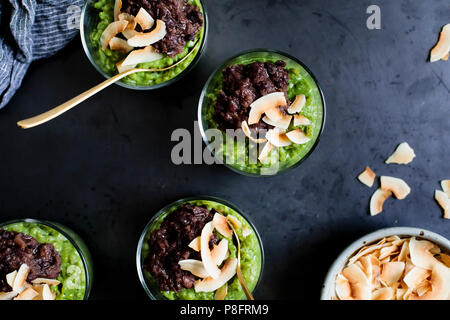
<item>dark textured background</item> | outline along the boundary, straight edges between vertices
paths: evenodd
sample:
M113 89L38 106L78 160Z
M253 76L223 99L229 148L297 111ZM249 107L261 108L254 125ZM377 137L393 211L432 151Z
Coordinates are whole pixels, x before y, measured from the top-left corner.
M418 226L450 237L450 222L441 218L442 213L432 197L440 179L450 178L449 144L450 116L449 100L450 62L426 63L428 51L434 45L441 27L450 21L449 1L349 1L207 0L210 28L207 51L197 67L183 82L158 92L132 91L116 86L111 87L59 118L45 125L25 131L16 128L16 121L37 114L59 104L103 80L86 58L78 38L54 58L33 63L18 93L0 113L0 212L2 220L23 217L45 218L67 224L83 237L92 251L96 268L92 299L146 299L136 275L135 250L140 232L153 214L167 203L182 197L197 194L209 194L225 198L239 206L253 219L264 241L266 260L263 280L257 292L257 298L318 298L323 279L329 266L342 249L358 237L380 228L392 226ZM313 71L321 83L327 102L327 123L319 147L301 167L280 176L261 180L238 175L221 166L174 166L170 160L170 134L176 128L185 127L192 131L200 91L210 72L226 58L240 51L257 47L268 47L285 51L303 60ZM368 216L368 203L372 190L359 183L355 177L369 164L377 173L403 177L412 187L411 195L403 201L388 200L383 213L376 217ZM409 166L385 165L384 161L399 143L408 140L418 156ZM366 29L366 7L371 4L380 4L382 15L382 31ZM126 295L117 295L118 283L126 286Z

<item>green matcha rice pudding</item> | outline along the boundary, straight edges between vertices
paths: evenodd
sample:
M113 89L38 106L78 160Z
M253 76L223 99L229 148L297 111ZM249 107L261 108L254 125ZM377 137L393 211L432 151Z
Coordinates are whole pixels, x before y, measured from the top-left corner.
M62 225L55 223L29 219L8 222L0 225L0 262L2 266L0 270L0 295L15 290L19 276L23 271L25 275L24 283L25 287L19 291L23 293L14 296L16 300L84 300L88 298L92 282L92 264L89 252L85 244L73 231ZM48 291L47 298L42 298L44 286ZM7 273L5 280L3 274ZM14 275L16 279L14 284Z
M255 228L241 212L231 204L223 200L207 196L183 199L167 206L158 212L146 226L140 238L137 253L137 265L139 277L146 293L153 299L164 300L239 300L247 298L236 274L238 258L237 242L233 235L234 229L240 242L240 265L245 284L252 293L254 291L261 277L264 258L261 240Z

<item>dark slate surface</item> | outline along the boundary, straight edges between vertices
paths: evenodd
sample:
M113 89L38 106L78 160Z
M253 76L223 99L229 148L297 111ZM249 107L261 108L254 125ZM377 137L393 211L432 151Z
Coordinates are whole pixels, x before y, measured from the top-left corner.
M127 285L127 299L146 299L136 276L135 249L139 235L145 224L158 209L175 199L196 194L209 194L225 198L240 206L253 219L263 238L266 256L264 277L257 294L257 298L318 298L323 278L331 262L347 245L360 236L380 228L394 226L418 226L450 237L450 222L441 218L441 211L432 197L440 179L450 178L449 143L450 63L426 63L428 50L433 46L442 25L450 21L450 8L447 0L425 1L274 1L208 0L207 4L211 25L207 52L193 73L184 81L170 88L154 92L135 92L114 85L55 121L28 131L17 129L15 122L57 105L103 80L86 59L78 38L57 56L33 64L20 90L7 107L0 111L0 211L3 220L21 217L43 218L61 222L78 231L92 249L96 267L96 276L92 299L116 298L117 280ZM175 166L170 162L170 134L176 127L193 130L199 93L210 72L226 58L240 51L257 47L275 48L297 56L311 68L321 83L328 105L327 124L318 148L302 166L284 175L262 180L237 175L224 167L203 165ZM388 201L384 213L376 217L368 216L368 203L372 190L360 184L355 177L368 164L378 173L402 177L411 185L412 193L405 201ZM409 141L418 156L410 166L385 165L384 161L401 141ZM366 29L366 7L371 4L381 5L382 31Z

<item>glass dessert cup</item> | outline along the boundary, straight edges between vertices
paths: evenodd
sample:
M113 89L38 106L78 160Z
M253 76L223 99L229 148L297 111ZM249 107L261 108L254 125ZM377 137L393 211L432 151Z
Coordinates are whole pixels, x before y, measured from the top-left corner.
M278 51L267 49L256 49L246 51L230 58L215 70L208 79L201 93L198 106L198 116L199 128L204 142L215 157L216 163L220 163L235 172L248 176L256 177L273 176L294 168L300 165L315 149L320 139L325 123L326 109L324 96L318 82L310 70L300 61L294 57ZM238 64L248 64L254 62L275 62L279 60L285 61L290 76L288 91L289 97L292 101L296 94L305 92L308 100L301 112L311 119L311 126L304 128L312 140L303 145L293 145L281 148L278 153L276 149L272 150L269 163L262 164L257 158L257 144L246 139L230 145L234 152L227 153L226 148L227 143L233 142L233 138L229 139L227 134L223 131L218 129L218 125L215 116L214 104L222 86L222 70L227 67ZM215 143L218 137L224 140L217 145ZM264 144L260 143L258 147L260 153Z
M77 252L83 266L84 278L85 278L84 285L84 291L83 300L88 300L92 288L93 278L93 264L90 252L84 241L71 229L59 223L35 219L18 219L0 223L0 228L5 228L11 231L22 232L22 226L31 228L36 227L42 230L38 231L45 231L41 228L47 228L52 229L58 233L58 238L61 235L70 243ZM61 274L66 273L68 274L67 270L64 270L64 261L69 260L71 263L74 258L70 256L67 260L63 258L63 253L59 252L63 263L62 267ZM51 243L57 248L57 246L54 242L48 241ZM66 278L61 283L64 285ZM25 231L24 234L28 234Z
M188 51L195 50L184 62L170 70L162 72L153 72L137 73L127 77L115 83L121 86L129 89L142 90L152 90L168 86L176 82L184 77L193 69L200 59L204 51L206 45L208 30L208 18L206 10L202 0L193 0L198 3L204 18L203 26L199 33L198 40L193 40L187 47ZM93 40L91 35L95 32L100 20L99 15L99 10L94 5L100 0L87 0L82 10L80 24L80 34L83 47L88 59L98 72L108 79L112 76L118 73L116 69L112 70L107 68L102 60L110 60L108 56L99 52L99 42ZM151 85L141 85L137 83L139 77L149 77L152 79L163 78L162 82ZM146 68L162 68L170 65L159 66L153 64L159 61L152 63L144 63L137 65ZM176 56L170 64L174 64L184 58ZM114 0L102 0L110 3L113 8Z
M171 203L160 210L154 215L145 227L140 237L137 248L136 259L137 270L139 279L144 290L151 300L169 300L158 288L156 281L150 273L143 267L145 258L149 255L148 240L151 232L158 229L160 224L169 214L182 205L189 203L199 205L205 204L208 208L211 204L219 210L220 208L234 212L235 216L239 216L248 226L253 233L256 245L256 248L250 248L249 252L257 251L256 257L254 257L256 261L257 275L251 275L255 279L251 285L248 281L246 284L250 287L250 291L254 292L257 288L262 278L264 263L264 253L261 239L254 225L243 212L232 204L222 199L210 196L199 196L195 197L184 198ZM235 275L231 282L230 288L239 286L239 299L245 299L245 295ZM245 264L247 259L243 253L243 246L241 240L241 268L245 275ZM193 296L186 293L186 296ZM197 300L195 298L187 300ZM185 290L193 290L191 289L182 289Z

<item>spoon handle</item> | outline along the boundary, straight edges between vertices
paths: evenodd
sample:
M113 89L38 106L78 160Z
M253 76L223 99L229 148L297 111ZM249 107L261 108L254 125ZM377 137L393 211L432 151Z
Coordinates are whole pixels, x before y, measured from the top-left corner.
M58 116L71 109L77 105L95 94L126 76L136 72L142 71L142 69L135 68L118 74L106 80L92 88L82 93L68 101L48 111L33 117L20 121L16 124L21 128L26 129L34 127L44 123Z

